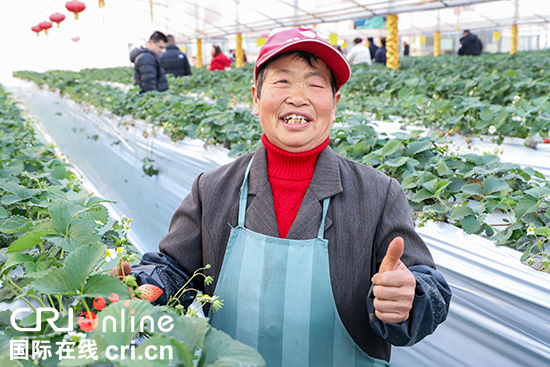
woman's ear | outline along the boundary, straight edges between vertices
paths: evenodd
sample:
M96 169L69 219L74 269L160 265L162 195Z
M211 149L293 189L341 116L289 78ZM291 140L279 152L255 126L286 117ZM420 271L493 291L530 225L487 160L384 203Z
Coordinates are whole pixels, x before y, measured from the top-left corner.
M252 85L251 92L252 92L253 102L253 114L257 116L259 115L259 99L257 93L256 85Z
M338 103L341 97L341 95L340 91L337 91L334 97L334 102L332 112L332 122L334 122L336 118L335 119L335 114Z

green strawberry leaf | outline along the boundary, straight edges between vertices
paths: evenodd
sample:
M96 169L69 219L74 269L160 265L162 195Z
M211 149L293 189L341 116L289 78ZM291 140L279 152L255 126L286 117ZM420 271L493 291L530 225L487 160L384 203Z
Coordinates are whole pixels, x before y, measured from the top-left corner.
M75 295L77 294L77 289L73 285L66 273L63 269L53 268L42 277L36 279L30 283L30 287L39 293L50 294Z
M24 232L28 230L33 224L32 220L28 218L24 217L20 215L13 215L4 221L0 226L0 232L10 234L14 234Z
M55 231L47 230L44 230L36 232L28 232L18 239L11 244L8 248L7 252L10 253L23 251L28 249L42 242L42 237L47 235L51 235L56 233Z
M105 255L106 246L98 242L81 246L68 255L65 261L64 270L75 289L81 289L85 281L92 272L99 262Z

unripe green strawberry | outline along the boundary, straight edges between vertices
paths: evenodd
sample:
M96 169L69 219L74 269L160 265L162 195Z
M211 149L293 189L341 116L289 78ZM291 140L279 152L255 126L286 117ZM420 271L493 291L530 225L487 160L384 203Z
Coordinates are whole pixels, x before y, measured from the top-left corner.
M162 295L163 291L162 289L154 285L150 284L144 284L138 287L138 294L141 299L149 302L153 302L155 301Z

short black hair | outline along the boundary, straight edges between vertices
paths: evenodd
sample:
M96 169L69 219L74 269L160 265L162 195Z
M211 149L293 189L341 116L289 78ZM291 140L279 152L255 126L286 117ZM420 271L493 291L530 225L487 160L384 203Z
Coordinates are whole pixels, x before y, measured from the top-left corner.
M367 38L370 43L374 43L373 37L369 37Z
M381 39L381 44L385 46L386 44L386 38L384 37L382 38Z
M307 62L307 64L313 67L313 63L320 60L322 61L319 57L311 53L304 51L288 51L275 56L260 66L257 73L256 81L257 95L258 99L260 98L262 86L264 81L267 74L269 64L285 56L289 56L291 55L296 57ZM334 98L337 91L336 77L331 69L329 67L330 74L330 78L332 93Z
M151 35L149 40L154 42L156 43L160 41L162 41L166 43L168 42L167 38L165 34L159 31L156 31Z
M167 35L166 37L167 39L167 43L171 44L175 44L175 37L172 35Z
M358 38L355 38L353 42L356 44L358 44L362 42L362 38L356 37Z

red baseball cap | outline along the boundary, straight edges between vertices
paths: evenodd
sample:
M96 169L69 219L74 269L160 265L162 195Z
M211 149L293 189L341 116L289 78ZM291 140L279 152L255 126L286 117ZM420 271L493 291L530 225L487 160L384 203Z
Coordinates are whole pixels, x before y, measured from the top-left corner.
M337 89L347 82L351 74L351 68L348 62L341 52L325 40L318 36L316 32L312 29L306 28L294 28L279 32L271 36L261 48L255 65L254 78L255 83L259 67L273 57L282 53L290 51L305 51L314 54L324 61L334 74L336 79Z

